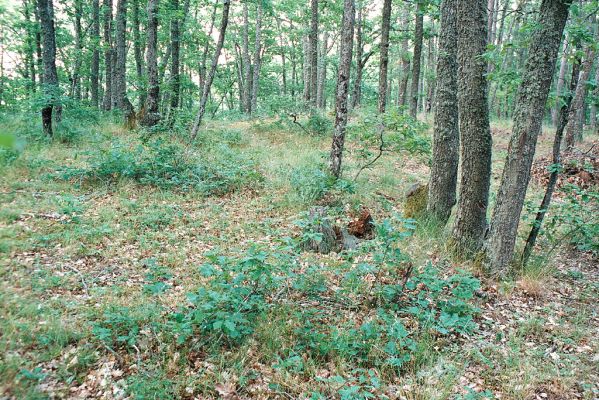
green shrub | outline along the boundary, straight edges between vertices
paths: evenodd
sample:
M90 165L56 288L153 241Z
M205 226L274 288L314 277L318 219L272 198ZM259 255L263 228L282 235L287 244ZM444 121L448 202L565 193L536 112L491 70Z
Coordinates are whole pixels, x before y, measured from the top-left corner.
M183 343L195 332L200 333L205 340L209 340L213 343L221 341L228 344L237 344L253 333L257 322L267 308L266 297L276 284L274 276L277 267L266 262L267 253L255 248L249 250L246 256L239 260L216 256L210 256L212 263L203 265L200 269L200 273L211 280L206 286L200 287L196 292L188 294L188 299L192 306L174 316L174 324L178 337L178 342Z
M210 159L206 157L202 158L186 152L182 146L174 144L166 144L160 139L151 141L146 145L138 145L132 148L116 142L109 149L92 153L88 161L88 166L83 168L63 167L55 176L62 179L93 183L101 182L108 183L124 179L131 180L141 185L147 185L167 189L175 189L183 191L195 190L208 194L221 194L241 188L246 183L258 181L260 177L252 161L225 145L218 147L217 157Z
M306 126L309 131L315 135L319 135L323 136L328 135L332 132L333 125L332 121L324 114L320 112L312 112L308 118Z
M333 191L353 193L354 188L353 183L343 179L336 179L329 173L325 169L324 165L315 165L311 166L302 166L292 169L290 173L289 180L292 190L293 195L302 203L309 204L321 199L328 193Z
M430 138L426 136L427 125L406 113L395 110L382 114L366 113L358 116L355 120L348 125L348 133L349 139L357 141L361 146L358 151L358 157L364 159L364 162L371 159L376 155L373 149L377 152L381 144L381 131L383 135L383 151L402 152L419 157L428 162L431 151L431 143Z

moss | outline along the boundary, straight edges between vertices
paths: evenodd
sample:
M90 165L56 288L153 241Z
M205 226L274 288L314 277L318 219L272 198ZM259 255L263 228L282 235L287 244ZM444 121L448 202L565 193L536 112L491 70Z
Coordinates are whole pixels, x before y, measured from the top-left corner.
M428 189L428 184L416 183L418 184L413 185L406 195L406 198L404 208L404 216L407 218L413 218L415 219L423 216L426 211L427 207Z

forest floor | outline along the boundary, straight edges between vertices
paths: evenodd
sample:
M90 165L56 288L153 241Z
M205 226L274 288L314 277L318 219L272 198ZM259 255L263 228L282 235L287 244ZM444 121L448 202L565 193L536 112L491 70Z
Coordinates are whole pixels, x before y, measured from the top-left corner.
M202 189L181 190L170 181L154 184L153 177L126 167L141 157L135 150L155 140L139 133L124 132L114 123L104 121L85 127L85 135L67 143L34 141L3 167L0 190L0 399L74 398L199 399L301 398L482 399L599 399L599 265L593 254L564 245L552 250L542 241L538 252L549 256L501 283L483 277L474 265L451 258L445 247L446 231L401 219L405 193L414 183L427 181L429 167L417 157L388 152L348 187L325 188L316 166L324 162L331 138L284 129L272 122L214 122L201 135L196 146L180 155L184 163L197 158L215 167ZM388 254L373 245L349 254L333 253L321 255L304 251L295 243L307 210L316 203L334 208L336 221L344 224L366 206L377 224L387 219L401 226L397 247L403 272L414 266L422 274L429 261L440 268L441 277L475 275L482 283L463 299L478 310L459 303L466 322L470 315L477 326L470 331L448 323L434 331L416 317L403 316L401 328L385 319L395 309L381 305L384 294L372 304L372 288L387 280L389 290L397 278L390 269L379 273L369 269ZM498 184L509 135L509 125L494 124L493 186ZM264 293L256 286L240 294L232 280L235 274L260 274L256 282L264 280ZM349 138L345 174L352 177L360 164L358 143ZM150 155L144 168L169 168L160 149ZM539 140L537 159L550 153L552 135L549 129ZM433 282L454 282L430 275L414 275L419 280L415 293ZM201 290L227 268L234 270L207 294ZM543 189L533 180L528 198L537 205ZM3 129L16 129L25 122L13 121ZM183 141L163 134L163 140ZM405 272L404 291L411 272Z

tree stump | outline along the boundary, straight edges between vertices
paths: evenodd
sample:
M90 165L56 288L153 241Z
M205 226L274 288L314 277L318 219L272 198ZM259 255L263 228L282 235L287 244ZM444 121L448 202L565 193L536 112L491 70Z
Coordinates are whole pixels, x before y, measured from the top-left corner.
M428 188L428 184L416 183L410 188L406 194L405 206L404 207L404 217L407 218L414 219L420 217L425 213L427 208Z
M338 249L337 236L333 225L329 219L327 209L324 207L312 207L309 212L309 220L308 227L312 233L317 233L319 237L310 238L303 243L303 249L319 253L327 254Z

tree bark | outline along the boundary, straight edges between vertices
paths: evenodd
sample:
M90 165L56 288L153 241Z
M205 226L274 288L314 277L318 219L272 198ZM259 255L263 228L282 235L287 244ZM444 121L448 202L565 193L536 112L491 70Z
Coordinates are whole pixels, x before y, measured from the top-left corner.
M77 100L81 100L80 70L81 69L83 53L83 35L81 19L82 15L82 9L83 5L81 0L74 0L75 16L74 26L75 36L75 51L76 49L75 59L71 81L70 95Z
M568 64L568 49L567 44L564 44L564 47L561 59L560 66L556 88L556 103L552 110L552 124L557 127L559 120L559 114L562 108L562 105L559 100L564 84L565 80L565 76Z
M591 116L590 114L591 122L591 133L595 134L599 133L598 129L597 116L597 103L599 100L599 64L596 68L594 81L595 81L596 86L593 92L593 96L594 100L591 106Z
M524 250L522 256L522 265L526 266L534 248L545 216L549 208L560 170L559 168L553 168L551 172L544 196L540 205L530 232L527 238ZM573 96L578 81L580 69L580 60L578 56L573 65L571 81L570 82L570 90L567 97L560 110L558 124L554 139L552 155L552 164L557 167L561 162L561 147L564 130L567 124Z
M126 37L127 0L118 0L117 7L115 33L116 57L115 69L114 73L115 79L115 83L116 105L119 110L123 111L127 120L129 120L133 112L133 107L127 96L126 75L126 56L127 52Z
M99 0L93 0L92 5L92 30L91 34L92 38L92 52L90 78L91 104L94 108L99 106L99 82L100 60L100 51L99 47L100 43L100 5Z
M422 2L418 1L416 12L415 32L412 77L410 99L410 115L416 119L418 108L419 88L421 64L421 60L423 39L423 17L424 11Z
M340 57L336 93L335 118L335 122L330 159L330 169L331 173L335 178L339 178L341 174L342 157L348 113L348 98L350 74L352 58L354 28L355 8L354 0L344 0L344 5L342 23L341 41L339 51Z
M223 10L219 33L219 36L212 61L211 68L207 76L206 81L203 87L203 90L200 102L200 106L190 135L192 143L194 141L198 133L205 111L207 100L214 77L224 42L224 40L228 23L231 0L223 0Z
M135 57L137 79L138 91L138 100L140 109L145 103L147 94L146 91L146 84L144 80L145 71L144 70L143 56L142 41L140 29L140 7L139 0L133 0L133 24L132 29L133 35L134 59Z
M538 135L541 129L544 112L550 88L564 28L567 20L570 0L542 0L539 18L539 28L533 33L529 48L529 54L522 81L519 88L514 109L514 125L495 206L488 236L485 245L485 249L488 265L493 273L503 276L507 273L507 268L512 258L517 234L518 225L530 176L530 171L535 151Z
M255 41L254 46L252 79L251 102L250 113L256 111L257 105L257 100L259 89L259 83L261 64L261 60L262 40L261 36L262 26L262 17L263 11L261 2L257 2L257 6L255 36Z
M172 6L172 10L175 14L171 22L171 72L170 70L171 78L170 115L172 117L175 110L179 107L180 99L180 19L179 0L171 0Z
M351 100L351 109L359 106L361 102L361 92L363 68L362 60L364 48L363 43L363 7L361 0L358 5L356 24L356 78L355 76Z
M470 256L481 248L487 224L486 216L490 182L492 146L488 113L486 72L488 67L482 56L486 50L487 28L486 0L457 0L458 49L457 53L458 67L458 89L457 93L460 131L461 168L459 197L453 233L456 250L466 256Z
M43 131L47 136L53 136L52 121L52 117L54 105L59 101L59 94L58 79L56 67L56 45L55 32L54 13L52 0L38 0L38 7L40 20L42 40L43 44L42 49L42 55L44 70L44 93L47 100L43 106L41 111Z
M311 0L311 27L309 36L310 56L310 74L311 72L310 81L310 101L313 107L317 107L317 94L318 72L318 11L319 13L318 4L318 0Z
M459 156L459 134L457 96L457 6L458 0L442 0L440 13L441 23L439 42L439 52L437 62L437 81L431 173L427 205L430 214L444 224L446 223L456 202L456 190Z
M582 69L570 110L570 114L568 118L568 123L566 128L565 141L566 148L569 150L573 148L575 143L582 140L582 135L584 115L584 106L585 102L586 88L594 62L595 55L595 51L592 45L588 45L585 54L585 58L582 65Z
M317 107L323 110L326 106L326 80L327 64L326 59L327 55L328 43L329 36L328 32L324 32L323 39L321 49L321 53L319 58L318 79L317 90L316 94L317 102Z
M379 78L378 97L378 109L379 113L384 113L385 111L387 99L387 80L389 56L389 37L391 13L391 0L384 0L383 4L382 17L381 39L380 48Z
M31 20L30 4L27 0L23 0L23 12L25 20L25 53L26 55L25 60L26 64L25 68L26 74L24 77L30 81L29 92L34 94L36 90L36 72L34 54L35 30L38 29ZM36 7L35 2L32 7Z
M141 117L141 124L148 127L156 125L160 121L159 104L159 81L158 74L157 51L158 14L158 0L148 0L147 9L148 20L147 35L147 42L146 59L148 78L148 91L145 103L145 109Z
M251 88L252 86L251 81L252 77L251 68L251 62L249 50L249 26L248 7L247 2L243 2L243 21L242 44L242 54L243 72L244 80L243 103L243 111L249 114L251 107Z
M113 73L112 69L113 61L112 36L112 0L104 0L103 6L104 10L103 9L104 20L103 22L104 44L105 74L105 86L103 104L103 109L107 111L111 110L112 106L112 94L113 90L112 83Z
M203 87L205 83L206 73L206 64L208 56L210 40L208 38L205 42L199 67L200 93L204 92L203 91ZM212 10L211 17L211 21L207 37L211 37L214 27L216 18L218 2L215 2ZM247 13L247 6L244 1L244 9ZM244 28L248 26L245 23L247 20L247 14L245 22L244 20ZM248 58L249 61L249 55Z

